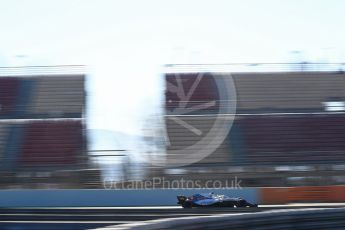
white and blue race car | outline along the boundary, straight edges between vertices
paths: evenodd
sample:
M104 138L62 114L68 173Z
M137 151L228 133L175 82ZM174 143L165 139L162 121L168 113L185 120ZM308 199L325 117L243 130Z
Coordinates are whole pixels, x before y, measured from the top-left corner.
M258 205L247 202L245 199L241 198L235 198L229 197L225 195L219 195L212 193L208 194L195 194L191 196L188 197L183 195L177 196L178 202L183 208L202 207L234 207L232 208L239 207L258 207Z

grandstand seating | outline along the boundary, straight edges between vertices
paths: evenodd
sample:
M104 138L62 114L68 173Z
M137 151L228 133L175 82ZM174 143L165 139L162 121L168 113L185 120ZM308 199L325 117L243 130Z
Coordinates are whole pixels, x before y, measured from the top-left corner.
M56 122L52 121L42 121L30 123L26 129L24 142L22 149L22 156L20 160L22 165L27 166L41 166L64 165L72 165L78 163L78 158L82 153L83 144L82 137L82 126L80 121L60 121Z
M22 165L59 165L76 163L77 154L81 154L83 142L81 138L82 132L82 128L81 121L49 121L16 123L10 119L27 118L27 119L48 118L81 118L84 106L84 75L50 75L48 76L34 76L0 77L0 118L5 118L9 120L9 123L0 125L0 153L4 152L6 164L14 165L17 161L22 163Z
M86 146L83 134L83 123L82 119L85 102L84 80L85 76L80 74L62 75L40 75L0 77L0 119L7 119L0 122L0 173L8 178L1 181L0 188L6 188L11 187L40 188L44 186L80 187L80 176L78 170L87 168L87 160L84 147ZM58 175L58 180L52 179Z
M237 114L233 129L230 134L211 156L201 162L227 162L231 164L247 163L251 164L262 163L309 163L345 161L345 144L344 115L319 114L327 111L324 103L333 100L344 100L345 78L343 73L310 72L293 73L232 73L237 95ZM201 137L193 133L167 116L166 125L171 145L167 147L168 155L175 149L183 149L199 141ZM212 74L205 74L199 86L194 93L196 97L191 97L187 107L212 99L228 100L230 98L219 98L217 87ZM166 74L166 84L178 85L176 76L180 76L181 83L186 93L198 76L198 73L186 74ZM216 116L211 119L206 119L201 116L182 117L189 124L206 134L214 123ZM175 92L171 92L168 87L166 93L166 104L167 114L178 107L179 95ZM204 110L194 111L194 115L204 115ZM205 144L204 148L211 148L215 147ZM310 115L315 112L320 115ZM185 152L185 158L189 153Z
M165 96L166 104L166 113L175 117L167 116L165 119L170 144L167 148L167 158L168 162L174 162L175 160L196 157L195 159L188 159L201 163L210 163L229 162L230 158L229 149L229 144L227 140L223 141L224 135L217 136L226 126L226 118L212 115L214 113L218 114L220 107L220 97L217 83L214 75L210 73L181 73L179 74L166 74L166 81L167 87ZM198 152L198 147L213 152L211 156L204 158L199 162L199 156L191 154ZM178 120L184 122L189 125L194 127L200 135L197 134L190 129L180 124ZM217 129L216 133L205 136L212 129ZM184 102L183 96L189 95ZM194 115L189 117L178 115ZM196 146L191 148L192 144ZM184 154L182 156L175 154ZM216 141L217 145L212 141Z
M200 149L208 149L213 152L211 156L203 159L201 163L210 163L229 162L230 159L228 139L222 142L223 135L217 136L222 130L226 118L223 118L215 116L193 116L189 117L177 117L202 132L202 135L197 135L190 130L182 126L177 124L174 120L167 117L166 120L166 125L169 132L169 144L167 148L167 157L168 161L175 159L185 159L189 157L188 154L197 152ZM204 134L210 133L211 128L217 129L217 132L210 135L206 137ZM220 141L220 145L210 144L212 140ZM196 146L188 151L186 148L196 144ZM222 120L222 122L216 124L216 119ZM172 155L173 152L182 154L184 155ZM202 159L198 159L199 156L196 156L196 162ZM181 150L175 152L174 150ZM200 144L197 144L200 140Z
M34 116L41 115L51 117L81 117L84 105L84 77L81 75L77 75L75 76L49 76L35 77L34 80L35 81L34 92L32 96L32 99L29 104L29 113Z
M329 115L312 115L268 116L250 116L239 119L239 123L243 129L246 147L247 159L250 163L264 163L285 164L308 163L306 164L318 163L345 162L345 134L344 130L345 120L345 115Z
M199 75L195 73L181 74L167 74L166 79L167 87L171 90L166 90L166 94L165 96L166 102L165 107L166 105L167 112L171 111L177 108L182 109L183 112L192 113L197 114L201 112L216 110L219 108L219 97L216 82L214 78L210 73L206 73ZM186 102L186 109L183 109L183 107L179 106L179 103L184 102L181 99L181 95L179 95L171 89L170 85L178 87L179 83L177 79L180 79L180 83L183 89L183 93L186 95L191 92L190 96ZM216 103L214 105L199 109L197 111L193 111L189 110L191 107L200 105L212 101Z
M323 103L332 98L336 98L344 100L345 94L345 78L344 74L338 73L314 73L307 72L303 73L263 73L241 74L232 74L234 80L237 93L237 113L251 113L284 112L321 112L325 110Z
M3 77L5 78L0 78L0 116L2 116L9 115L15 111L15 109L19 86L20 83L18 79L13 77Z
M8 77L0 77L0 118L7 118L11 119L18 118L41 118L76 117L81 118L85 102L84 87L84 79L83 75L63 76L54 75L52 76Z
M6 143L8 136L8 125L2 124L0 122L0 158L3 158L4 156L4 154Z
M275 73L231 73L235 86L237 98L237 112L230 133L219 146L208 145L206 141L195 148L204 149L216 148L212 154L198 162L179 168L179 173L152 171L154 176L163 173L166 178L177 179L181 177L191 179L215 179L224 180L233 176L239 176L249 186L262 186L291 185L291 183L321 183L336 184L338 176L343 176L345 171L333 170L334 165L343 165L345 161L345 112L341 103L345 102L345 74L338 72L279 72ZM174 109L178 108L179 96L167 88L165 100L166 115L165 120L170 144L166 148L168 160L178 158L185 159L189 157L189 150L184 150L201 140L205 135L197 135L184 125L175 121L173 115ZM204 134L208 133L217 116L211 115L205 110L193 111L193 116L183 117L178 117ZM197 105L201 102L212 99L228 101L233 98L219 98L223 95L212 81L212 76L208 75L209 87L201 87L195 93L200 95L190 99L188 107ZM188 90L198 74L180 74L182 85ZM166 74L166 84L177 85L175 74ZM329 110L328 106L338 101L336 110ZM212 110L218 113L220 108L218 103ZM295 167L299 167L300 172L293 171ZM178 148L182 152L174 152ZM181 154L178 156L171 155L177 153Z

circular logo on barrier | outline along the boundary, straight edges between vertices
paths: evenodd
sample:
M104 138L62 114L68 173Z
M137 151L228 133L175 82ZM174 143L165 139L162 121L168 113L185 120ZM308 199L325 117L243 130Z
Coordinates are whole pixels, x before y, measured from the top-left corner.
M201 72L199 73L169 73L165 75L165 83L166 87L165 98L165 117L164 115L166 153L164 157L154 158L152 164L167 167L173 167L189 165L200 161L223 148L230 148L224 144L232 125L236 111L236 93L233 79L230 73L209 73Z

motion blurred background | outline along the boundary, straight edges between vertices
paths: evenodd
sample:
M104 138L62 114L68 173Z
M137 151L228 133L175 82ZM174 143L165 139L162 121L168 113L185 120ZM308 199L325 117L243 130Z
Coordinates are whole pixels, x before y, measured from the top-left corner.
M254 187L319 186L343 185L345 180L345 64L343 0L320 1L303 0L277 1L270 0L254 1L230 1L226 0L206 1L160 1L156 0L140 1L40 1L36 0L24 1L15 0L0 2L0 188L5 189L104 189L104 181L143 181L158 177L168 179L215 180L224 181L238 177L242 182L241 186ZM180 149L178 159L188 158L188 151L183 155L184 149L203 139L203 133L208 133L216 120L228 116L233 116L231 129L217 145L207 147L216 149L211 155L180 168L168 164L164 167L154 164L155 160L168 161ZM169 84L189 90L198 78L198 74L204 75L186 104L184 126L168 115L180 106L181 98L178 93L169 91ZM222 78L231 79L236 97L225 96L216 84ZM211 107L188 111L192 107L213 101ZM316 199L323 200L323 189ZM176 76L183 82L178 84Z

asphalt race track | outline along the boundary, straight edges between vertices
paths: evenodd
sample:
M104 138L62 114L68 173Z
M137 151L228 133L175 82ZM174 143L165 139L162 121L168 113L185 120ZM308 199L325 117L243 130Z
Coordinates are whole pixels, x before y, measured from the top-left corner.
M167 218L191 216L204 216L220 214L255 212L265 211L275 209L290 209L314 207L344 207L345 204L294 204L290 205L267 205L256 208L202 208L184 209L178 206L170 207L106 207L92 208L88 207L72 208L0 208L0 229L7 230L54 230L70 229L76 230L91 229L108 226L163 218Z

